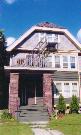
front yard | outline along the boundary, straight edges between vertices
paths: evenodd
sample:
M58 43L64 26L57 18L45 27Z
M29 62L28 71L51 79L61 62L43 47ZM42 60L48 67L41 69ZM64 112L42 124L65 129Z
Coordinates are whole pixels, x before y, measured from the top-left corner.
M27 125L25 124L21 124L17 122L13 121L5 121L7 122L0 121L0 135L33 135L31 128Z
M53 129L58 130L64 133L64 135L81 135L81 114L69 114L67 115L62 118L57 119L53 118L49 123L49 128Z

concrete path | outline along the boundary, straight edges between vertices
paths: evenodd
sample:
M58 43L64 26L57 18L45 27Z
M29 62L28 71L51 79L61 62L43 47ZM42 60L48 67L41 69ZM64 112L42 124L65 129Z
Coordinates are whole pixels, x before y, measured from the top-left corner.
M64 134L56 130L45 129L37 128L32 128L32 129L34 133L34 135L64 135Z

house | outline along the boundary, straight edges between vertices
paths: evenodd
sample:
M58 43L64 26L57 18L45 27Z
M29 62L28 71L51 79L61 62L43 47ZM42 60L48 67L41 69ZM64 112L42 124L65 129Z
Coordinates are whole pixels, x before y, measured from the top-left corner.
M80 100L80 91L81 87L80 84L81 56L80 52L81 48L81 45L66 28L64 28L48 22L44 22L36 25L32 27L21 36L21 37L8 47L7 47L6 51L8 52L9 58L9 62L5 67L5 72L7 76L9 89L9 109L10 113L14 114L16 110L17 110L19 106L22 106L34 104L41 104L46 105L48 109L52 110L52 106L56 103L60 94L62 94L65 98L66 102L69 102L72 96L72 95L76 95Z

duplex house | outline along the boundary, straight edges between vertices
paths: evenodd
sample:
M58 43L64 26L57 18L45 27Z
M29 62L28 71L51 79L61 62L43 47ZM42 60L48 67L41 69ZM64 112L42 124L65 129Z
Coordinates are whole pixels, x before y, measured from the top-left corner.
M5 71L8 77L9 95L9 100L8 104L10 113L14 114L16 110L17 110L19 106L25 106L33 104L37 104L39 105L41 104L47 106L48 110L52 110L52 106L56 103L57 103L59 95L62 94L67 102L69 102L72 96L72 95L76 95L80 100L80 88L81 90L80 81L81 57L80 51L81 49L81 45L66 28L64 28L48 22L44 22L36 25L32 27L21 36L21 37L8 47L7 47L6 51L8 52L9 58L9 62L5 67Z

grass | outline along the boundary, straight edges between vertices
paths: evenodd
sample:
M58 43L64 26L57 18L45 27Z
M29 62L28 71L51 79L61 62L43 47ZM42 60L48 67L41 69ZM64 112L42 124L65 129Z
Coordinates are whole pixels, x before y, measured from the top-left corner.
M57 119L53 118L49 123L49 128L61 131L63 133L65 134L63 135L81 135L81 114L70 114L63 117L64 118Z
M3 121L0 121L0 135L33 135L31 128L29 126L25 124L20 124L19 122L11 121L5 121L7 122Z

